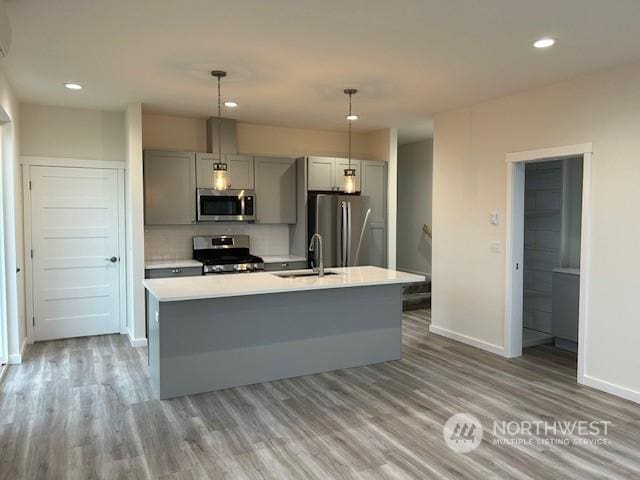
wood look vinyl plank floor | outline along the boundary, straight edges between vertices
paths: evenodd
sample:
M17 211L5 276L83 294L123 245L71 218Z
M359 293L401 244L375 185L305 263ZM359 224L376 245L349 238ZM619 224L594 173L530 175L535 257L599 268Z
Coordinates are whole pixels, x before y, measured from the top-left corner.
M403 359L397 361L161 401L154 399L149 382L145 349L131 349L125 336L115 335L52 341L29 345L22 365L10 366L0 387L0 480L37 479L376 479L640 479L640 405L576 384L576 355L547 346L531 347L521 358L508 360L428 332L429 310L405 312ZM533 434L526 436L532 445L497 445L492 422L497 421L606 420L612 422L604 445L564 445L542 442L555 437ZM454 453L443 440L443 425L454 412L476 415L485 429L481 446L468 454Z

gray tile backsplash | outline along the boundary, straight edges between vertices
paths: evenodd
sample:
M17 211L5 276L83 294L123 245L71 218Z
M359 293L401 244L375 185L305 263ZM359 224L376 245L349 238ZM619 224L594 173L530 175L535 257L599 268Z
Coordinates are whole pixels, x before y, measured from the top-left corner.
M289 255L289 225L265 225L236 223L217 223L211 224L164 226L145 226L145 260L167 260L192 258L192 236L200 236L230 234L244 234L250 236L252 253L258 255Z

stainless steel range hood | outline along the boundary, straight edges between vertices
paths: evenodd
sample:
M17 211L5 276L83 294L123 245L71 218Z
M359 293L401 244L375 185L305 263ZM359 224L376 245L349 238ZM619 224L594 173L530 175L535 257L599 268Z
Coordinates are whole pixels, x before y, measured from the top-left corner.
M238 154L237 137L237 120L226 118L222 118L222 137L221 154ZM218 117L210 117L207 121L207 149L209 153L218 154L218 144L219 140L218 133Z

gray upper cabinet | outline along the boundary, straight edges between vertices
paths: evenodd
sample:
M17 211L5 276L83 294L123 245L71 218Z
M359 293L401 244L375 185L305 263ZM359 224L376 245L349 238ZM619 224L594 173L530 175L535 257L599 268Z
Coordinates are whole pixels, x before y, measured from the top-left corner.
M223 155L224 160L227 164L227 171L230 187L232 189L254 189L254 158L249 156L230 154ZM213 166L216 162L218 158L218 154L204 153L196 153L197 188L213 188Z
M174 225L195 223L196 219L195 191L196 185L196 173L195 154L190 152L154 151L146 150L144 154L144 190L145 212L145 225Z
M197 188L213 188L213 166L219 156L213 154L205 153L196 153L196 172Z
M308 157L308 189L313 190L330 191L335 189L335 159L327 157Z
M255 157L255 174L257 214L257 222L261 223L282 224L295 224L297 220L296 213L296 160L288 158Z
M308 190L327 191L342 191L344 187L344 169L349 168L349 164L348 159L344 158L322 157L308 157ZM361 161L352 159L351 166L356 172L356 190L360 192Z
M372 212L369 220L371 224L384 224L386 220L387 186L387 162L381 161L377 161L363 160L361 168L361 194L370 197L370 204Z
M228 166L228 171L232 189L254 189L255 184L254 179L254 158L250 156L228 154L224 156Z

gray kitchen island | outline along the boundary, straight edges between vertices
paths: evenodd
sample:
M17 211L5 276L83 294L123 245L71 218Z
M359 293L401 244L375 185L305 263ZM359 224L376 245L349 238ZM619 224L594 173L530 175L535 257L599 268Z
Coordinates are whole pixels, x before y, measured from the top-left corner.
M146 279L143 284L148 291L149 368L152 385L159 398L166 399L186 395L399 359L401 355L402 284L424 281L424 277L370 266L329 269L326 276L296 276L296 272L276 273L261 273L154 279Z

